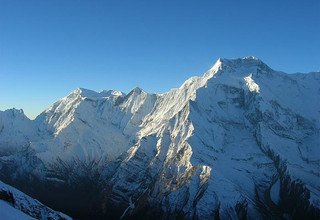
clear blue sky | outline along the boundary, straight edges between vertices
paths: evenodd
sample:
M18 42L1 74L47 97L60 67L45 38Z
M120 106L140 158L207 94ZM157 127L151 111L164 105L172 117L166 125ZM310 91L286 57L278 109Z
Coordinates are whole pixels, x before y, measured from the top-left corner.
M115 89L127 92L134 87L139 86L150 92L163 92L173 87L177 87L190 76L203 74L220 57L233 58L251 55L258 57L275 69L290 72L299 72L320 71L320 0L229 0L209 1L183 0L179 1L153 0L137 1L129 0L100 0L0 0L0 110L14 107L23 108L26 114L33 118L51 104L78 87L82 87L98 91L105 89Z

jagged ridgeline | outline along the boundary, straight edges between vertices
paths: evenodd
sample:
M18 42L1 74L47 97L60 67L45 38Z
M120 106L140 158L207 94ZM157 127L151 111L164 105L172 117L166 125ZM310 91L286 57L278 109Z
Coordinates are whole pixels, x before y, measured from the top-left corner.
M21 110L12 109L0 113L0 179L16 187L55 209L60 210L77 219L228 219L320 219L320 213L320 122L320 72L289 74L273 70L260 60L252 57L240 59L219 59L214 66L201 77L192 77L180 87L163 94L150 94L137 87L127 94L113 90L98 92L82 89L78 89L54 104L33 120L29 120Z

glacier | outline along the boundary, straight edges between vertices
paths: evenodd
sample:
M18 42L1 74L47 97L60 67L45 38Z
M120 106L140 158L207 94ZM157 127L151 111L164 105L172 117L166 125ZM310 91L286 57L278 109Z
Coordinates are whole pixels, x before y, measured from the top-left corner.
M22 110L12 109L0 112L0 179L24 191L43 202L76 218L147 219L156 216L160 219L272 219L319 219L320 213L320 72L289 74L274 70L254 56L236 59L220 59L202 76L192 77L179 87L162 94L151 94L137 87L127 94L114 90L95 91L79 88L55 103L33 120L27 119Z

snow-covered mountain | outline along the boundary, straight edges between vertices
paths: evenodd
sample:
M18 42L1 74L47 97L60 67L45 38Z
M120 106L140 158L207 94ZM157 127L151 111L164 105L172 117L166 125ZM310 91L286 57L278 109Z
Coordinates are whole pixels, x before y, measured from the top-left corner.
M163 94L150 94L137 87L128 94L113 90L99 92L83 89L78 89L54 104L33 120L29 120L21 110L8 110L0 113L0 177L44 201L52 200L52 207L59 207L67 199L74 200L80 191L91 200L90 207L84 206L90 217L131 218L148 218L155 215L161 218L239 219L248 218L300 218L317 219L320 215L320 72L289 74L273 70L260 60L253 57L248 57L241 59L219 59L212 68L200 77L192 77L180 87ZM80 203L62 211L77 215L77 209L84 205ZM41 194L31 187L35 182L41 190ZM51 196L44 193L46 188L53 192Z
M0 181L0 211L1 219L10 220L33 220L31 219L46 220L50 219L53 220L71 220L70 217L62 213L53 210L40 203L40 202L26 195L20 191Z

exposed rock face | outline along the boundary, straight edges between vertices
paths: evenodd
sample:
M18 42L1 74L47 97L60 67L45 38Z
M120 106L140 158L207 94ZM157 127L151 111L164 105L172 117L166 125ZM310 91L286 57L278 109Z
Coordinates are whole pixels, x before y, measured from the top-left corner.
M181 87L162 94L149 94L137 87L127 95L116 91L104 91L99 93L83 89L78 89L46 110L33 121L28 120L21 112L14 110L19 117L9 117L10 111L0 112L0 159L2 178L15 183L24 180L51 187L53 191L60 192L68 188L71 198L80 191L92 201L87 216L123 218L147 218L156 214L160 218L197 218L201 219L216 218L281 218L285 217L298 218L319 218L320 196L320 122L320 73L298 74L287 74L273 70L261 61L252 57L232 60L219 59L213 67L201 77L194 77L186 81ZM32 189L33 194L43 200L47 199L49 195L44 196ZM62 197L55 197L52 205L57 207ZM65 209L71 213L79 206ZM18 185L25 190L30 190L29 184L25 187Z

